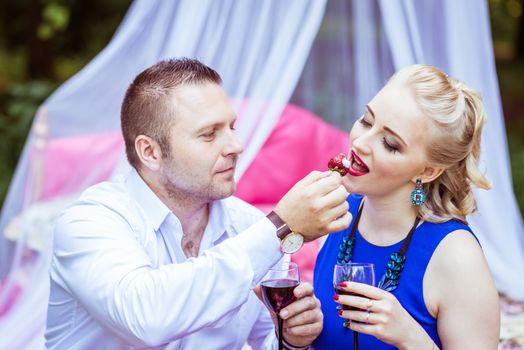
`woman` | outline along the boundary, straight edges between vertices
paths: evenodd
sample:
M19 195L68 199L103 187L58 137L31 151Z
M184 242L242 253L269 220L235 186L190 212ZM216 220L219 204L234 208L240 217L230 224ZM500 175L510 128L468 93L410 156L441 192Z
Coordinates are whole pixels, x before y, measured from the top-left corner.
M479 170L480 140L485 114L480 94L437 69L427 65L414 65L399 71L370 102L350 132L349 173L343 181L350 194L348 200L354 220L347 230L330 235L317 258L314 283L317 296L321 300L324 317L324 330L314 344L314 349L351 349L353 344L353 331L359 332L359 349L364 350L395 349L497 349L499 333L499 316L498 295L480 246L466 222L466 216L476 210L472 187L488 189L490 185ZM358 283L347 283L343 290L357 295L334 295L332 279L334 265L349 261L374 263L377 282L381 280L380 288ZM340 310L342 305L353 307L358 310Z

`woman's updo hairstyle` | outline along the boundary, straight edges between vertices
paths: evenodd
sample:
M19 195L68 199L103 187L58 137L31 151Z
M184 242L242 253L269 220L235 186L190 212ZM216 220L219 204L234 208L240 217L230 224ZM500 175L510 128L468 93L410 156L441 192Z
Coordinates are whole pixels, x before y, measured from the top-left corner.
M432 182L424 184L424 189L427 195L427 201L419 210L419 214L424 220L432 222L442 222L453 218L466 222L466 216L476 211L476 205L472 190L474 186L488 190L491 186L479 169L480 145L482 129L486 119L486 115L480 94L454 78L448 77L445 73L430 65L413 65L405 68L396 73L391 79L406 84L412 91L419 106L425 115L432 120L434 126L430 131L430 143L427 148L427 154L430 162L434 165L445 169L443 173Z

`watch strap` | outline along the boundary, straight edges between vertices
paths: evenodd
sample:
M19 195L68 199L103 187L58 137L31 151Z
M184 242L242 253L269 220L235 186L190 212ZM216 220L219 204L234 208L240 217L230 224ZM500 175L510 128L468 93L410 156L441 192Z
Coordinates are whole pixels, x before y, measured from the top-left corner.
M277 230L277 235L281 240L287 235L292 232L292 231L286 223L282 220L278 214L273 211L271 211L267 216L268 219L273 223Z

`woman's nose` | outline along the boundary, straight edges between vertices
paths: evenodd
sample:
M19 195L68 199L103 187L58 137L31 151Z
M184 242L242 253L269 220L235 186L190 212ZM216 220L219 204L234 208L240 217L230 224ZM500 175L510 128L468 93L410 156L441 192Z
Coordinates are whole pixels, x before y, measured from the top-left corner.
M366 154L370 153L371 149L371 145L372 137L371 133L369 131L360 134L352 139L350 147L354 149L359 153L362 154Z

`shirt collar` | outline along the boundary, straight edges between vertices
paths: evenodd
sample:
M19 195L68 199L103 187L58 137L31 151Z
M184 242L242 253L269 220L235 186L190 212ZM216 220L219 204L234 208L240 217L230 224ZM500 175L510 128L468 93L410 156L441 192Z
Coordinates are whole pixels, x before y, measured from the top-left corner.
M142 208L149 220L154 230L157 231L171 211L150 188L141 177L135 169L132 169L126 180L126 184L132 197L133 197Z
M212 243L217 244L227 238L232 236L233 231L232 222L229 214L226 208L224 200L216 200L211 203L210 208L209 222L207 227L212 229Z
M160 227L171 213L179 223L179 220L151 189L144 181L135 169L132 169L126 181L127 186L132 196L142 208L149 220L154 230L158 231ZM210 213L208 223L206 227L206 231L211 230L210 234L212 243L217 244L227 238L233 236L236 232L230 215L226 207L225 200L216 200L211 203L210 208Z

